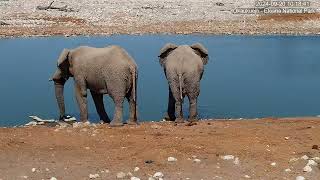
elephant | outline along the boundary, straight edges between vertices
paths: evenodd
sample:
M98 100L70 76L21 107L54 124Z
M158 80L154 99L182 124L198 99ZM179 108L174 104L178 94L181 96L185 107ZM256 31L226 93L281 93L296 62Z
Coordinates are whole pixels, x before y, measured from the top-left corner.
M169 88L169 94L167 111L165 116L165 120L174 121L177 123L181 123L184 122L182 108L184 98L187 94L189 101L189 122L198 121L197 112L197 99L200 93L200 81L202 78L204 71L204 67L208 62L209 58L208 54L208 50L200 43L196 43L190 46L188 45L182 45L178 46L172 43L168 43L160 50L159 61L161 66L163 67L165 76L168 82Z
M60 120L65 120L65 108L63 91L65 82L67 81L69 77L73 77L74 81L75 93L76 98L80 111L80 120L83 122L88 122L87 97L87 90L89 89L91 94L98 114L101 120L106 123L110 123L110 126L122 126L123 103L125 98L128 100L130 114L128 124L137 124L137 81L138 75L137 66L133 58L122 48L115 45L99 48L85 46L81 46L74 49L64 49L57 60L57 68L52 78L55 86L55 94L60 113ZM103 94L108 94L112 99L115 104L115 108L113 120L111 122L106 112L103 101Z

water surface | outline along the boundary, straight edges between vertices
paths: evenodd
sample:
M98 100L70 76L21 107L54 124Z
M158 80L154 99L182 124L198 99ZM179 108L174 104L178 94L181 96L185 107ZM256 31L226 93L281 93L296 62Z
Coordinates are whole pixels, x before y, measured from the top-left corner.
M178 44L191 44L200 41L209 51L209 63L205 67L205 73L201 85L201 93L199 99L199 117L204 118L251 118L271 116L278 117L303 116L314 116L320 114L320 37L268 36L216 36L194 35L151 35L144 36L120 35L106 37L74 37L68 38L60 37L0 39L0 126L11 126L29 122L28 115L37 115L43 118L55 118L59 115L55 100L53 83L48 81L56 67L56 61L63 48L74 48L81 45L86 45L100 47L113 44L121 45L133 56L139 67L138 98L140 119L147 121L161 119L166 109L168 92L168 86L157 58L160 49L165 43L170 42ZM65 88L66 108L67 113L80 116L73 92L73 80L69 80ZM98 119L91 96L88 97L90 118L93 122ZM105 100L106 108L111 118L113 115L113 103L106 95ZM187 114L187 106L183 109ZM124 118L128 117L127 110Z

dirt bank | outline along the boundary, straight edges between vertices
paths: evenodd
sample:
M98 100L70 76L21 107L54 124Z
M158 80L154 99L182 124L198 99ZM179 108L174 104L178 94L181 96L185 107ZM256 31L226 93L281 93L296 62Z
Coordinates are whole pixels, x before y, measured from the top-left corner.
M320 145L320 118L270 119L272 118L258 120L224 121L202 121L192 126L167 122L151 123L144 123L139 126L126 126L119 128L110 128L106 125L102 125L77 128L69 127L62 128L54 127L0 128L0 179L48 179L52 177L59 179L89 179L89 175L99 174L99 179L116 179L116 174L122 172L131 174L142 179L146 179L159 171L163 173L166 179L249 179L293 179L300 174L308 179L319 179L320 173L318 165L310 165L312 172L302 172L309 160L300 158L305 155L319 163L320 152L315 145ZM168 162L168 157L177 158L177 162ZM134 167L140 167L138 171L134 173ZM231 160L222 159L226 155L234 155L225 157Z
M74 35L100 35L123 34L164 33L186 34L195 33L224 34L320 34L320 18L319 13L320 3L316 0L311 0L310 8L314 9L315 13L305 14L282 14L278 15L260 14L236 14L232 12L238 8L251 8L255 7L255 0L241 0L237 1L229 0L222 1L200 0L186 0L182 1L170 0L112 0L108 1L100 0L93 1L75 0L61 1L63 0L54 1L53 5L56 9L66 7L67 12L54 9L42 10L38 10L36 6L48 6L51 1L43 0L31 0L27 3L23 1L7 0L0 0L0 36L4 37L9 36L38 36L63 35L67 36Z

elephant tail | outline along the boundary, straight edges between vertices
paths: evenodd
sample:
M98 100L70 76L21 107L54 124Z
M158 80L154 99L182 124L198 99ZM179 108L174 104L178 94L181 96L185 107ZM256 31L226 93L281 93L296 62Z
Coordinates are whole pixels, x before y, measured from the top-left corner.
M182 87L182 75L180 72L178 76L179 80L179 88L180 96L181 100L183 100L183 96Z
M132 79L132 93L133 99L136 103L137 95L137 91L136 93L137 85L137 80L138 76L136 67L134 67L131 69Z

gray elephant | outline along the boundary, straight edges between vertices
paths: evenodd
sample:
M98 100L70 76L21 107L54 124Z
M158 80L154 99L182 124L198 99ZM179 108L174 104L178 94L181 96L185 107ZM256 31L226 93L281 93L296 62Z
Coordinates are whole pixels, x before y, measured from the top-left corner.
M168 43L160 51L159 60L161 65L164 69L164 72L169 84L169 96L167 113L165 119L177 122L184 122L182 108L183 100L186 94L190 102L189 109L189 121L197 121L197 99L200 92L200 81L202 77L204 70L204 65L206 65L208 61L208 51L202 44L198 43L191 45L184 45L178 46L174 44Z
M123 103L125 98L129 101L130 115L128 124L137 124L137 78L138 74L137 70L137 66L135 62L125 50L118 46L110 46L102 48L97 48L85 46L83 46L73 49L64 49L59 58L57 64L57 69L52 78L55 85L55 92L58 105L60 112L60 119L65 119L65 109L63 91L65 82L67 81L69 77L74 77L74 82L76 99L80 110L80 120L84 122L88 121L87 100L87 89L89 89L93 98L95 106L101 120L113 126L119 126L123 125L122 119L123 109ZM115 104L115 108L113 120L111 122L105 110L103 102L103 94L109 94Z

